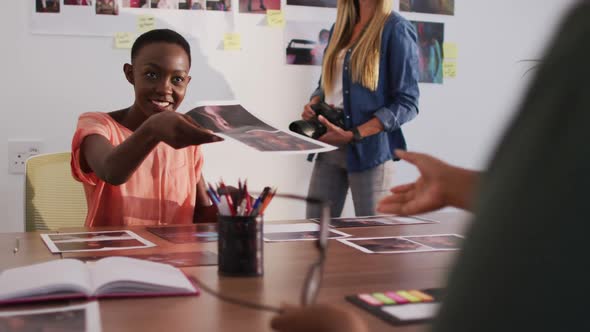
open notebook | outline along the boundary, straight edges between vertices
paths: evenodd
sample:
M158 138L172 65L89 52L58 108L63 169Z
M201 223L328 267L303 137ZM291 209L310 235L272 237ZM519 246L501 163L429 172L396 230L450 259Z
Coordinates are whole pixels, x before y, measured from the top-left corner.
M179 269L170 265L125 257L108 257L92 263L86 263L73 259L64 259L5 270L0 275L0 304L58 299L83 298L128 297L198 295L198 290Z

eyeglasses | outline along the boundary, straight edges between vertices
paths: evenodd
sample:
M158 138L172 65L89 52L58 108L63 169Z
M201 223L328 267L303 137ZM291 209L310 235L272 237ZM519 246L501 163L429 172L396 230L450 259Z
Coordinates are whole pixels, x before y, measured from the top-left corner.
M289 194L283 194L277 193L275 197L291 199L303 201L309 204L321 205L321 214L319 224L318 238L315 244L319 254L318 258L310 267L305 277L301 293L301 306L308 306L314 304L317 298L323 276L323 270L329 236L330 212L330 208L327 202L319 199ZM283 310L277 307L251 302L226 296L214 290L199 282L200 288L222 300L243 306L255 309L269 311L281 314Z

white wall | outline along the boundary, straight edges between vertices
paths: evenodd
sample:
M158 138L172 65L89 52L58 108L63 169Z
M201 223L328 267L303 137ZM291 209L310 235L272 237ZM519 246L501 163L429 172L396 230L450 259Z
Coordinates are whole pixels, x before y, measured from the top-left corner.
M505 125L512 115L529 77L522 77L528 65L517 62L522 59L538 58L563 12L574 0L549 1L527 0L457 0L455 17L442 17L434 15L404 15L410 19L446 22L445 39L459 44L458 77L441 85L422 84L420 115L404 127L410 149L429 152L458 165L479 168L483 167ZM21 231L23 227L23 176L8 174L7 161L7 140L12 139L38 139L44 142L44 152L67 151L78 114L88 111L109 111L129 106L132 101L132 90L122 75L122 65L129 57L127 51L113 50L111 38L98 37L32 35L30 29L30 15L34 1L18 0L3 0L0 12L0 39L2 43L0 93L2 102L0 134L0 231ZM275 126L286 128L289 122L297 118L319 75L318 67L284 66L284 47L282 31L261 26L262 15L236 15L233 23L242 34L244 51L236 53L219 51L217 38L192 42L194 60L191 87L181 111L187 111L197 100L235 98ZM206 160L205 176L213 181L223 176L227 183L247 176L251 187L258 188L268 184L278 186L280 191L305 194L311 169L303 156L282 156L262 155L243 150L239 144L228 142L205 147ZM312 20L334 20L334 10L297 7L287 7L287 17ZM298 218L303 216L303 207L276 202L268 218ZM410 181L417 175L411 167L398 163L396 183ZM220 23L229 19L222 13L207 13L208 17L219 17ZM208 18L208 34L214 34L218 29ZM344 214L351 215L352 211L349 203Z

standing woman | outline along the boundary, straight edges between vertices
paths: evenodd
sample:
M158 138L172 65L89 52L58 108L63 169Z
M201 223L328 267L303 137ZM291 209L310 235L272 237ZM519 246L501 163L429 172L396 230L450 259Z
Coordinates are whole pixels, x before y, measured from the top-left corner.
M340 147L335 151L319 154L315 163L309 188L308 196L331 201L331 216L340 216L350 186L356 215L374 215L376 203L387 193L393 178L394 149L406 149L406 144L400 126L415 117L418 112L419 91L418 87L419 69L417 35L412 24L392 10L392 0L338 0L337 18L331 32L330 41L325 52L320 83L302 113L303 120L311 120L316 116L310 105L323 101L340 110L344 120L344 128L337 127L320 116L319 120L327 127L327 132L318 140ZM307 218L320 217L319 207L308 205Z

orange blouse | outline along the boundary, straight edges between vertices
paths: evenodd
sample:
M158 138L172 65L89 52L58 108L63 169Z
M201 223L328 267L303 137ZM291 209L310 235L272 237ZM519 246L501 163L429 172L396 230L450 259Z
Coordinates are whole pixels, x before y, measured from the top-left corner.
M98 178L95 173L84 173L80 166L80 147L84 138L90 135L97 134L105 137L116 147L131 135L132 131L118 123L108 113L93 112L82 114L79 118L76 130L72 142L71 170L74 178L83 183L88 207L88 212L85 223L86 227L107 226L130 226L192 223L196 198L196 187L201 175L203 159L199 146L192 146L177 150L164 143L160 143L151 151L125 184L117 186L111 185Z

